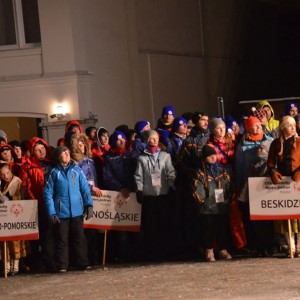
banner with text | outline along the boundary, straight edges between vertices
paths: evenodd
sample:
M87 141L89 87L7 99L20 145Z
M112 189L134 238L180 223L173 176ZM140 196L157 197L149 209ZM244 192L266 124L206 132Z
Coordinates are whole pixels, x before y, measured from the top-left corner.
M6 201L2 204L0 204L0 241L25 240L36 240L39 238L38 223L38 215L37 210L38 200L18 200L16 201Z
M285 177L280 181L278 185L274 185L269 177L255 177L251 178L248 178L249 190L250 214L250 220L269 220L292 219L300 219L300 182L298 183L294 181L289 177Z
M137 202L135 193L130 193L129 198L125 199L119 192L113 191L108 191L102 190L102 197L93 197L93 217L89 220L84 222L84 228L89 228L109 230L126 231L132 231L136 232L140 231L141 213L141 205Z

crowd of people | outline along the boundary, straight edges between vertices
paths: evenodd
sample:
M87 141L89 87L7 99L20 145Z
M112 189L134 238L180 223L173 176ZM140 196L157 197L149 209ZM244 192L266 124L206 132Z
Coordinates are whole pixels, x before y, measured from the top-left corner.
M170 259L204 259L211 263L217 259L228 260L235 254L270 256L276 251L284 251L288 257L290 252L297 256L300 246L297 239L300 225L298 220L292 221L293 239L287 239L287 221L251 221L249 209L248 177L270 177L274 185L278 184L283 176L291 176L294 181L300 181L300 117L296 103L287 103L285 112L281 113L280 121L276 119L274 111L269 102L261 101L245 116L235 119L229 115L224 118L217 116L210 116L204 112L188 112L176 117L174 106L168 105L163 107L161 117L154 127L146 120L138 120L132 130L126 125L118 125L111 135L105 127L88 127L84 132L79 122L73 119L66 124L64 137L58 140L57 147L51 147L39 136L20 142L15 140L9 142L5 132L0 129L0 164L1 186L0 203L21 199L36 199L38 203L39 241L7 241L7 273L14 276L21 270L64 272L71 268L86 269L101 262L103 234L101 230L83 229L83 220L93 218L93 201L91 196L102 196L102 190L118 191L127 199L130 193L136 193L136 199L142 206L141 232L137 233L111 231L108 235L108 260L112 262L155 261ZM0 259L3 260L4 248L2 243L0 249Z

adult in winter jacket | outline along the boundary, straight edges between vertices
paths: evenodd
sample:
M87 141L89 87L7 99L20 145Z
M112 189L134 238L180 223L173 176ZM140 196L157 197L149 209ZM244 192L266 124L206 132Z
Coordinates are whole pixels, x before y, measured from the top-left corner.
M111 147L109 153L106 157L104 165L103 174L103 178L106 186L108 190L119 191L122 193L123 197L128 198L130 192L134 192L135 190L134 174L136 167L136 159L137 153L134 151L130 151L126 150L126 138L125 134L120 131L115 131L110 137L110 143Z
M147 148L145 149L143 154L138 157L138 162L134 177L137 188L137 198L140 203L142 203L142 229L145 235L146 251L149 259L163 259L169 254L168 247L170 247L169 239L170 235L170 221L168 214L171 210L172 204L168 196L170 188L174 190L175 176L175 170L172 164L171 158L169 154L161 150L158 145L159 141L159 137L157 132L153 130L149 130L145 132L145 139L147 142Z
M273 140L273 138L264 134L261 124L260 120L253 116L249 116L244 122L246 132L245 133L237 147L235 157L235 172L236 194L237 199L248 178L248 170L251 165L255 163L257 155L257 150L260 146L262 141L267 140ZM246 236L242 233L242 229L238 230L235 236L236 239L235 244L238 249L247 247L246 245L250 248L255 248L255 242L250 238L252 237L251 233L250 218L249 205L244 203L238 202L239 208L242 212L243 224Z
M202 112L195 112L193 118L193 122L195 125L191 131L190 135L186 138L182 146L179 156L179 160L182 170L189 176L193 176L194 171L199 167L202 147L206 144L209 138L210 134L208 127L208 115Z
M279 125L279 120L276 120L275 118L275 114L273 109L269 102L265 100L261 101L256 105L257 110L258 109L262 109L265 110L267 117L267 121L265 125L268 132L271 132L276 129Z
M85 176L82 171L71 159L69 149L63 145L54 149L53 158L56 164L49 175L44 191L44 196L47 209L48 218L50 223L54 224L56 232L56 260L59 272L66 272L69 265L69 237L71 239L75 261L75 265L83 269L87 268L89 264L87 254L87 247L83 227L83 215L87 219L91 218L93 213L93 202L91 197L90 188Z
M291 176L294 181L299 182L300 180L300 139L297 135L296 130L296 123L294 118L290 116L286 116L282 118L279 126L280 130L280 137L274 140L271 145L267 164L270 176L272 180L273 184L278 184L282 178L282 176ZM275 223L275 230L280 233L284 233L286 237L287 241L289 241L287 232L288 232L287 221L279 221ZM297 234L299 238L300 224L299 220L292 220L292 231ZM292 236L290 248L294 256L296 252L295 242L293 236ZM300 250L300 246L298 246L299 251Z

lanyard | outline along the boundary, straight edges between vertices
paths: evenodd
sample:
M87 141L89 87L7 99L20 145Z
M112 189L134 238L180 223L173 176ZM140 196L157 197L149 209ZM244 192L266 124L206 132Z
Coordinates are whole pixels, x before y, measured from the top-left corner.
M159 159L160 153L159 151L158 156L156 162L155 159L150 156L148 156L149 160L149 161L151 164L153 170L155 170L155 167L157 163L158 165L159 170L160 168Z

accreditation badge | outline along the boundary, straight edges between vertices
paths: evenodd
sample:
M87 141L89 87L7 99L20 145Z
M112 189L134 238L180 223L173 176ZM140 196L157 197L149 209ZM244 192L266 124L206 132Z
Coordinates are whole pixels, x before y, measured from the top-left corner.
M158 171L157 173L153 173L151 174L152 186L157 187L157 186L161 186L161 175Z
M224 203L224 190L222 189L215 189L215 197L216 203Z

